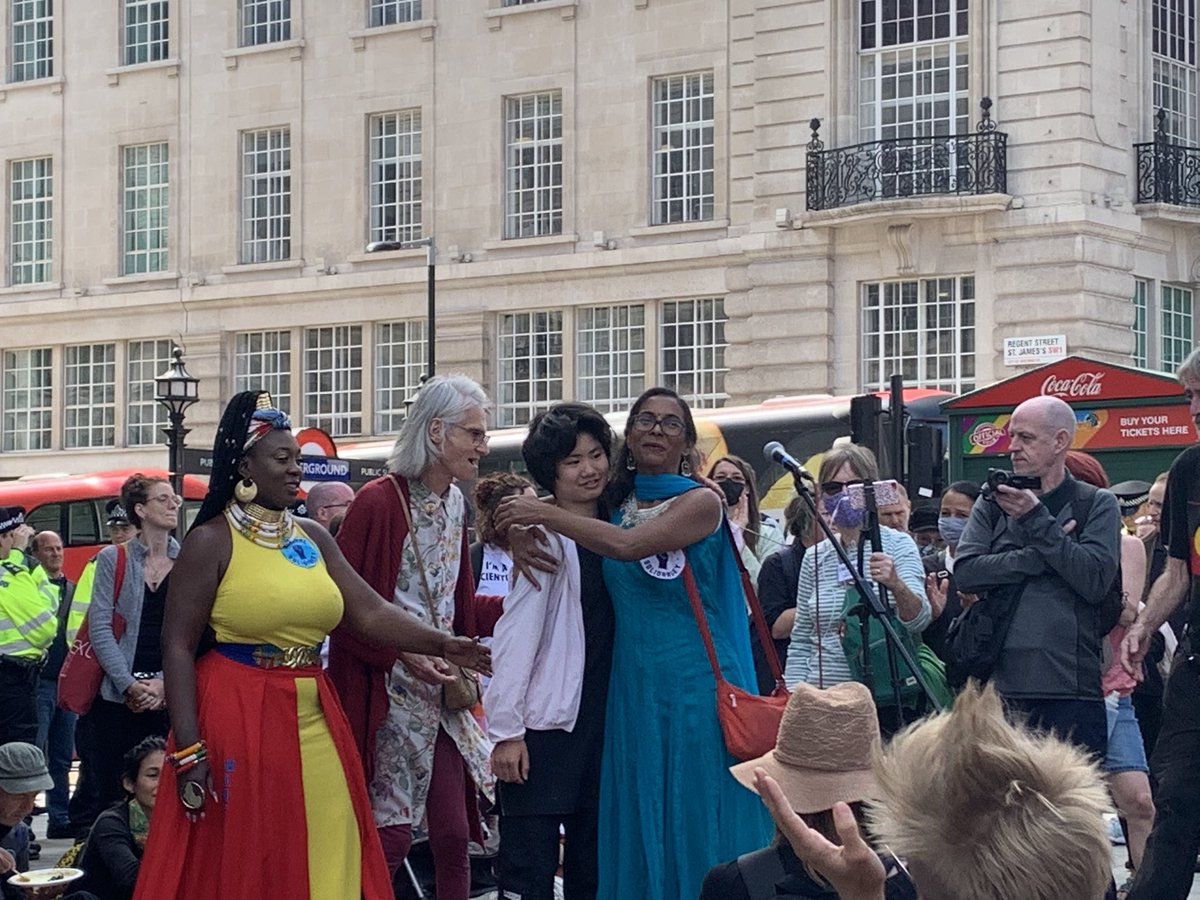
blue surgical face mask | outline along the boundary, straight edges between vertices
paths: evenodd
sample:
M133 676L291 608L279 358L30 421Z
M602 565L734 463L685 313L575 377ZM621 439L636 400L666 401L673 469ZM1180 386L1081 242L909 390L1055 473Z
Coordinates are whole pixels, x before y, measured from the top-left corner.
M949 545L954 546L958 544L965 529L968 519L963 517L945 516L941 516L938 520L938 529L944 541Z
M824 510L834 525L841 528L854 529L862 529L866 523L866 510L851 508L848 495L844 491L835 495L823 497L822 501Z

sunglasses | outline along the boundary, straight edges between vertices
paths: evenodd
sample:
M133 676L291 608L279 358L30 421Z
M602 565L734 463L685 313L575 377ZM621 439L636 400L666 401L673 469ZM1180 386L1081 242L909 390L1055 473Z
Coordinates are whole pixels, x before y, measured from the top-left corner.
M855 479L847 481L827 481L821 483L821 489L824 494L828 496L834 496L842 492L844 488L850 485L856 485L864 483L862 479Z

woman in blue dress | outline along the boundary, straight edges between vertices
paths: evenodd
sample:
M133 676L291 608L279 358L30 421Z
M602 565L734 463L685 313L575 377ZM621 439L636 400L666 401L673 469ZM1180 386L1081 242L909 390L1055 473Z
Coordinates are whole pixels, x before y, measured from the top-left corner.
M614 605L616 626L601 772L598 897L692 900L699 895L704 876L712 865L761 847L772 831L762 806L733 779L716 711L715 682L681 576L685 561L690 564L701 595L725 679L753 692L755 683L741 580L723 521L723 503L716 494L688 478L697 435L689 407L670 389L652 388L639 397L631 410L613 484L612 524L575 515L530 498L508 497L501 508L498 525L541 524L606 557L603 575Z

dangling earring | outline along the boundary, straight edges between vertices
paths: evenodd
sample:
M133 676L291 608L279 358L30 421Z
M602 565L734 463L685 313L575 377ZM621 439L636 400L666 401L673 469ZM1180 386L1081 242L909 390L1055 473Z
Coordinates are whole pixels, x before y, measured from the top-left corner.
M257 485L249 477L245 477L236 484L234 490L235 497L239 503L245 504L249 504L256 498L258 491Z
M626 447L625 454L625 462L624 466L627 471L632 472L636 472L637 468L637 465L630 451Z
M686 457L681 460L680 469L680 474L685 477L690 477L692 473L692 468L689 460Z

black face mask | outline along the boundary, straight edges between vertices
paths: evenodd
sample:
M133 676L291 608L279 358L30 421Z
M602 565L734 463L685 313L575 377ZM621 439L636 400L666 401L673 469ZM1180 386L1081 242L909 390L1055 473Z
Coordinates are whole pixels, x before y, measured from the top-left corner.
M742 483L730 480L717 482L725 495L727 506L732 507L738 503L746 486Z

